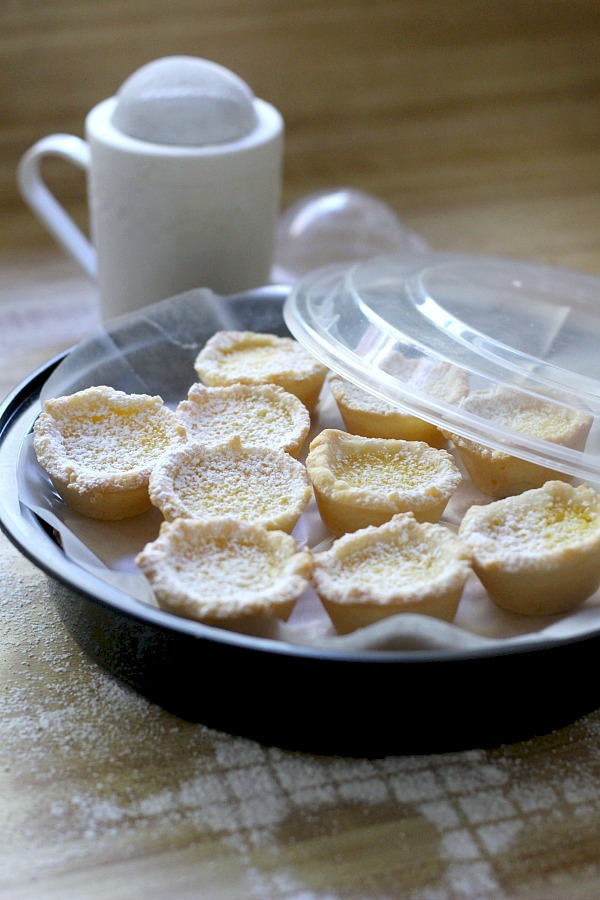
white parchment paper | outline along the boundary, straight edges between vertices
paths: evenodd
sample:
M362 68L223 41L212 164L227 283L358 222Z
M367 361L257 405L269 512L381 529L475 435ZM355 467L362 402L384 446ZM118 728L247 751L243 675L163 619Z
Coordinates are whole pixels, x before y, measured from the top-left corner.
M118 321L106 331L101 329L73 350L52 374L44 388L41 399L68 394L94 384L107 384L124 391L160 394L171 408L187 396L188 388L198 379L192 366L197 353L211 334L223 328L286 333L281 318L281 297L220 298L207 291L193 291ZM249 621L240 627L247 633L303 645L357 651L463 650L490 647L507 648L515 644L574 638L600 629L600 591L574 612L562 616L522 617L499 610L490 599L474 574L467 582L455 621L449 624L426 616L400 614L345 636L338 636L312 588L300 598L287 624L277 620ZM46 474L36 461L31 435L24 441L18 464L19 500L54 530L67 557L109 585L121 589L142 611L146 605L157 606L150 586L135 564L135 556L148 542L156 539L163 516L155 508L137 517L116 522L103 522L85 518L72 511L56 494ZM333 538L321 521L313 499L292 533L300 548L308 547L316 551L330 547ZM448 506L441 523L454 529L471 503L487 503L486 497L473 488L464 472L463 483ZM344 426L326 384L305 447L322 428Z

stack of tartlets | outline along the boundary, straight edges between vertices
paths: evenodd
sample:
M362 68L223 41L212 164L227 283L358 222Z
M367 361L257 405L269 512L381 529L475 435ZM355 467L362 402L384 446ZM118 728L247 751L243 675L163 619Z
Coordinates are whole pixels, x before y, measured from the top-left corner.
M102 385L47 402L34 427L34 450L60 496L79 514L109 520L135 516L154 506L165 518L158 535L135 558L162 609L209 624L233 628L254 618L286 618L311 584L339 634L347 633L394 615L410 612L453 621L468 578L478 578L492 600L505 610L526 615L559 614L587 600L600 586L600 496L588 486L572 487L561 473L494 452L390 408L330 373L328 382L347 430L318 427L317 407L328 371L294 340L273 335L223 331L209 340L194 362L199 381L172 411L157 397L127 394ZM584 446L591 420L588 416L538 405L497 390L492 401L513 427L577 449ZM455 452L474 485L495 501L472 507L464 515L457 534L441 520L462 480ZM298 546L292 533L314 496L320 518L331 534L331 548L317 553ZM437 378L469 409L491 403L489 395L469 394L467 382L455 371L418 373L410 377L428 379L428 390L438 391ZM306 448L311 425L318 433Z

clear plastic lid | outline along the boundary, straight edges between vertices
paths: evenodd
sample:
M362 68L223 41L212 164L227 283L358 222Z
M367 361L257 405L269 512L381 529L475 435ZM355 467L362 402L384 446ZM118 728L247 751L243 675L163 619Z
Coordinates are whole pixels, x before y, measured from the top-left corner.
M570 270L503 259L426 252L399 256L383 256L350 265L334 265L312 272L293 287L284 309L285 321L293 335L330 368L380 398L453 434L588 481L600 481L600 277ZM583 423L572 440L562 426L566 422Z

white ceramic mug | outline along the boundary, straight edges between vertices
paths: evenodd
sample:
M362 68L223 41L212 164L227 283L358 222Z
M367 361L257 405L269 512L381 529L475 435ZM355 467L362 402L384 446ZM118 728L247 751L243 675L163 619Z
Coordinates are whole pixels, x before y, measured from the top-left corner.
M280 198L283 145L283 120L276 108L255 97L254 102L258 125L248 136L232 142L199 147L156 144L132 138L118 131L110 121L118 99L113 96L92 108L85 121L85 141L73 135L55 134L41 139L23 155L18 168L18 183L24 199L56 238L92 278L98 278L104 319L128 312L192 288L209 287L217 293L233 293L269 283ZM43 181L40 168L44 156L60 156L87 172L91 242L80 230Z

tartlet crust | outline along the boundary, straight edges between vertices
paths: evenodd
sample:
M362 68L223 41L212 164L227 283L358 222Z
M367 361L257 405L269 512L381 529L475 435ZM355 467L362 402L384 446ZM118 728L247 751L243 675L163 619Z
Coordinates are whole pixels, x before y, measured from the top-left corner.
M478 413L492 424L496 423L547 441L577 450L583 450L593 419L586 413L570 409L549 401L529 397L513 389L497 388L473 392L463 402L464 410ZM571 481L573 477L560 471L511 455L504 451L486 446L451 432L445 432L445 436L452 441L473 484L481 491L491 497L500 499L542 486L546 481L553 480Z
M273 450L243 445L237 435L219 444L207 445L198 442L190 443L163 454L151 473L149 488L150 499L168 521L178 518L192 518L205 519L227 517L262 525L267 529L291 532L313 495L304 465L283 450Z
M314 554L313 584L338 633L347 633L398 613L418 613L449 621L454 619L466 581L471 571L471 556L469 550L443 525L417 522L411 512L397 515L381 526L371 526L343 536L334 542L330 550Z
M173 522L163 522L158 537L137 555L136 562L150 584L160 607L179 616L209 624L227 627L254 617L275 616L286 621L298 598L308 586L312 567L311 553L305 551L299 552L291 535L278 531L269 531L259 526L231 519L214 519L208 520L178 519Z
M357 530L370 525L381 525L399 512L412 512L418 521L437 522L461 481L461 475L451 455L443 450L433 448L423 442L409 442L391 439L368 438L333 429L325 429L310 444L306 465L322 520L337 535Z
M470 507L459 526L459 535L473 553L473 568L492 599L503 609L525 615L550 615L562 613L574 608L592 595L600 585L600 495L586 484L576 487L554 479L535 489L481 506Z
M91 518L113 520L134 516L151 507L148 486L151 469L160 455L171 447L181 445L185 440L185 430L172 411L165 407L160 397L141 394L128 394L103 385L88 388L70 395L47 400L34 426L34 447L38 461L43 466L61 497L75 511Z
M436 425L390 404L335 373L330 373L328 380L329 386L347 430L352 433L368 437L376 437L425 442L436 448L443 448L447 442L445 436ZM386 362L385 371L400 376L403 383L408 383L424 393L451 403L458 403L468 392L469 381L466 372L452 365L443 363L433 364L428 360L407 358L396 352Z
M190 387L187 399L179 403L175 412L185 428L189 442L219 443L235 435L245 444L284 450L296 458L300 452L310 431L310 416L304 404L294 395L275 384L237 384L219 387L210 387L197 383Z
M315 410L328 369L292 338L257 332L224 330L215 333L199 353L194 364L198 377L206 386L226 386L234 384L276 384L298 397L311 413Z

